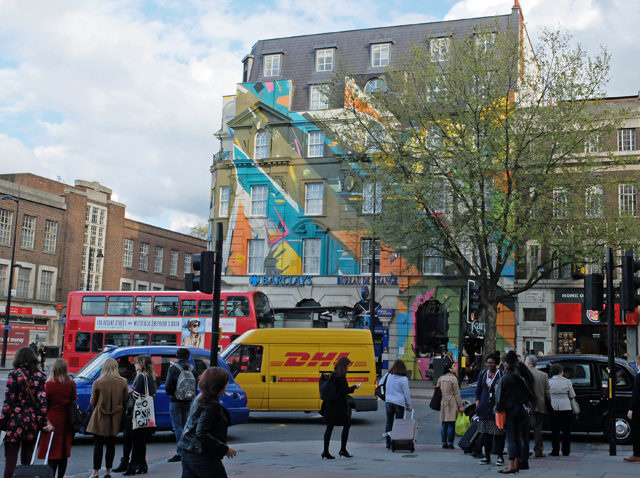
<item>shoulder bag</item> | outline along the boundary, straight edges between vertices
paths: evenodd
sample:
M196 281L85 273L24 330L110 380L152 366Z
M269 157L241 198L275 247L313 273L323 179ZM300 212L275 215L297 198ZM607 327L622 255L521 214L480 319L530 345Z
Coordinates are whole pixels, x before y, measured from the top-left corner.
M577 416L578 415L580 414L580 407L575 397L574 398L570 398L571 408L573 414Z
M441 389L439 386L435 386L433 396L429 404L430 408L436 411L440 411L441 407L442 395Z
M387 373L384 378L375 390L375 395L381 399L381 400L385 401L386 395L386 384L388 377L388 373Z
M132 427L133 429L154 427L156 426L155 416L154 397L149 394L147 374L143 374L145 385L145 395L140 395L136 398L133 409L133 418Z
M79 432L83 429L85 420L84 414L80 406L77 401L76 396L76 389L75 384L72 380L72 388L71 392L72 394L71 401L69 405L69 420L72 428L75 433Z

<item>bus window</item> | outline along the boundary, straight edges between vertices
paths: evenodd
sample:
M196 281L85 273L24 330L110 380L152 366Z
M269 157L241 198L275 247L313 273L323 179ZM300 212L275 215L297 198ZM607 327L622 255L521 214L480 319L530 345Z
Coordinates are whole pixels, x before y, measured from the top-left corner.
M106 303L106 296L85 296L82 299L81 315L88 315L101 316L105 315Z
M173 346L177 345L177 338L176 334L164 333L158 333L152 335L151 340L151 345L166 345Z
M192 300L190 299L188 300L182 300L181 303L181 315L185 317L195 316L196 314L196 300Z
M179 299L177 296L167 297L161 296L155 298L153 312L153 316L177 316L179 308L178 309Z
M228 296L226 300L226 315L230 317L245 317L250 315L249 306L249 302L247 297L239 296Z
M103 345L103 333L101 332L94 332L92 336L91 349L91 351L97 353L102 351Z
M149 334L145 333L134 333L133 336L133 342L132 342L134 346L138 346L149 345Z
M75 352L90 352L90 344L91 334L87 332L77 332L76 337Z
M201 316L205 316L210 317L212 316L213 306L213 301L211 300L200 300L198 304L198 315Z
M128 333L105 333L105 338L104 345L126 346L131 346L131 335Z
M136 298L135 309L135 316L151 316L151 306L152 298L149 296L140 296Z
M112 316L129 316L133 315L133 296L114 296L109 298L107 310L107 315Z
M254 296L255 307L256 311L256 317L258 324L258 328L264 328L273 326L274 316L270 303L267 296L261 292L257 292Z

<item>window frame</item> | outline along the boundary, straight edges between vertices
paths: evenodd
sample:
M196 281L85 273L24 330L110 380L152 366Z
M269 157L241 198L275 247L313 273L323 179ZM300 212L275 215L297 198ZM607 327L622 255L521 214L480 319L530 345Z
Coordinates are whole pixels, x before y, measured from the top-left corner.
M636 128L622 128L618 130L618 152L631 151L636 151L637 147Z
M183 276L184 278L187 273L191 273L192 267L192 254L187 252L186 251L184 257L183 272Z
M178 273L179 250L170 249L170 257L169 276L173 277L177 277Z
M321 216L324 212L324 182L310 182L305 184L305 205L304 214L311 216Z
M24 214L23 217L23 223L21 233L21 240L20 247L23 249L27 249L31 250L35 249L35 238L36 236L37 218L34 216Z
M368 263L371 259L371 244L374 243L376 250L375 259L375 273L378 274L380 273L380 248L381 244L380 240L374 240L370 238L362 238L360 245L361 246L360 253L360 275L370 275L371 273L370 264ZM364 254L366 249L366 255Z
M302 274L309 275L321 275L322 238L305 238L301 241L303 242L302 267Z
M282 54L270 54L264 55L263 62L263 77L270 77L281 76L282 58L281 59Z
M308 147L308 157L324 157L325 133L321 130L317 130L308 132L308 141L307 139Z
M378 77L372 78L366 82L363 91L368 94L382 92L387 92L387 87L386 82L383 78Z
M57 236L58 232L59 224L58 222L47 219L45 221L45 227L43 248L43 252L53 254L55 254L57 249Z
M386 67L390 62L390 57L391 43L387 42L383 42L381 43L377 43L371 44L371 67ZM384 57L386 52L386 58Z
M154 273L162 274L163 272L163 264L164 248L161 246L157 246L156 244L155 248L154 261Z
M265 239L249 239L247 249L247 274L256 275L262 275L264 272L265 246Z
M334 59L334 48L328 48L324 49L320 49L316 50L316 72L322 72L333 71ZM330 66L327 69L327 64ZM326 60L330 57L329 61Z
M0 209L0 245L10 246L12 238L12 233L11 235L13 224L14 212L9 210L4 209Z
M441 253L433 248L427 248L424 253L423 260L422 274L431 276L436 275L444 275L445 269L445 260Z
M147 272L149 271L149 254L150 244L148 243L141 242L139 252L139 270Z
M322 88L326 87L323 85L310 85L309 94L309 107L310 111L320 111L328 109L329 105L328 103L328 99L324 93L323 95Z
M636 185L627 183L622 183L618 185L619 214L621 216L628 215L632 217L638 217L638 188Z
M441 37L431 38L429 41L429 50L430 58L431 62L444 62L449 61L450 57L451 45L451 37L445 36L447 37Z
M254 159L256 160L265 159L269 157L269 146L270 136L268 131L264 130L259 130L254 137Z
M251 205L250 209L251 217L266 217L267 215L268 200L269 190L268 185L264 184L260 185L251 185ZM258 192L262 192L259 195Z
M225 217L229 217L229 212L230 190L230 186L220 186L219 197L219 217L221 218ZM226 195L222 193L226 191Z
M604 216L604 191L602 187L598 185L588 187L585 191L585 217L596 218Z
M380 213L382 210L382 184L375 182L364 182L362 188L362 214L366 214L371 215Z
M123 263L123 267L133 269L133 255L135 243L133 239L129 239L125 238L124 241L124 250Z

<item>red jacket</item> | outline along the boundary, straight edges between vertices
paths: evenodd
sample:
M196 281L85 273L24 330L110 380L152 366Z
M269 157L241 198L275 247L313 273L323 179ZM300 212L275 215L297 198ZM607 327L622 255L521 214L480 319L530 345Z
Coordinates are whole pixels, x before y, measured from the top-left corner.
M45 385L46 389L47 407L47 417L49 422L55 429L53 442L51 448L49 458L56 460L69 457L70 453L73 435L73 431L71 427L68 414L69 406L72 400L78 398L74 381L61 384L56 377L55 381L47 381ZM43 433L40 442L38 452L38 458L42 459L45 457L51 434L47 433Z

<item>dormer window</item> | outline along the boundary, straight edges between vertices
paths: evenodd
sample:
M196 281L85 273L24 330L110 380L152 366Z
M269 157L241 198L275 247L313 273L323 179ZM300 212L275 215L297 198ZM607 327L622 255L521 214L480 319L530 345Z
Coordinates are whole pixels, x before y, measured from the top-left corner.
M379 44L371 44L371 67L383 67L389 65L390 51L390 43L383 43Z
M269 132L262 130L257 133L255 137L255 150L254 159L258 160L259 159L264 159L268 157L269 137Z
M264 76L267 77L276 76L280 76L281 62L281 54L275 54L271 55L264 55Z
M441 62L449 60L450 48L450 38L447 37L443 38L434 38L430 40L430 44L431 62Z
M334 49L332 48L330 49L321 49L316 51L316 72L333 71L334 55Z

